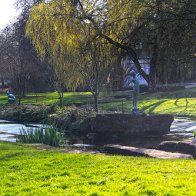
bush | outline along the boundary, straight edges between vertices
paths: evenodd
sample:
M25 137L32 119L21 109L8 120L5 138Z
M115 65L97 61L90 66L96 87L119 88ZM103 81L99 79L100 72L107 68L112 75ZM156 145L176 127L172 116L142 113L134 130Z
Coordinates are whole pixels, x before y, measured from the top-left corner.
M78 122L83 122L87 117L91 116L95 116L95 113L92 107L89 107L85 106L81 107L69 106L70 107L56 108L56 112L50 115L49 116L49 122L53 123L58 126L57 127L62 129L65 130L71 130L76 128L79 126L80 128L80 123Z
M57 147L58 145L59 147L61 140L62 142L62 137L60 133L57 128L53 126L48 126L50 127L35 128L37 129L30 128L26 130L23 128L20 133L22 134L18 137L19 142L26 143L41 143Z
M23 122L33 122L37 123L38 122L45 121L48 117L49 113L53 112L53 106L39 106L29 105L24 106L12 105L13 106L2 107L0 111L0 118L3 119L14 121Z

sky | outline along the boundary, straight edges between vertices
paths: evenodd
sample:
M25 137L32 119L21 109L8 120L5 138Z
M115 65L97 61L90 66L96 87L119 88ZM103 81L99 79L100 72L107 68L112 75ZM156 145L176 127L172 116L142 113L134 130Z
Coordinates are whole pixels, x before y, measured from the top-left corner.
M15 7L14 6L14 2L15 4L16 0L0 0L0 30L2 30L6 25L10 24L10 22L14 21L14 17L15 19L17 15L17 11Z

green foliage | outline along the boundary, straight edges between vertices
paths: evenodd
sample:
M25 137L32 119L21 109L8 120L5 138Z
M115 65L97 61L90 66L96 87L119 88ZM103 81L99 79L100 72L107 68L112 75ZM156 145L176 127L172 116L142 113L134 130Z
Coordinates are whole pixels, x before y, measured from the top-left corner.
M30 128L26 130L24 129L21 130L21 135L19 137L19 142L26 143L41 143L53 146L59 146L62 139L61 135L58 129L54 126L48 126L50 127L35 128L37 129Z
M195 160L165 160L137 157L115 156L100 155L80 154L71 154L53 151L40 151L27 147L15 144L0 142L0 179L0 191L1 195L68 195L72 196L87 195L103 195L107 196L132 195L139 195L143 196L148 195L176 195L180 196L189 195L195 195L196 189L195 179L196 177L196 169Z
M78 10L76 6L73 6L73 3L69 1L59 0L54 0L47 3L43 2L32 8L28 22L27 21L26 32L27 36L30 38L38 53L42 60L47 54L54 69L55 74L57 75L58 81L66 82L66 88L74 89L85 82L82 76L81 71L81 66L84 61L80 61L80 57L86 55L80 53L79 47L86 45L86 40L84 40L87 35L86 26L89 26L85 23L81 23L81 19L78 18ZM58 15L58 18L53 16ZM92 32L92 30L88 32Z
M51 126L45 130L45 133L43 139L43 143L46 144L53 146L59 146L62 140L62 138L61 134L58 129L54 126Z
M101 88L107 81L108 76L117 58L118 53L104 39L98 39L94 25L89 22L86 22L87 19L85 15L89 13L94 9L96 9L96 2L86 1L80 2L86 6L77 6L72 1L53 0L48 3L43 2L32 8L29 19L27 23L26 32L27 35L31 40L41 58L43 59L47 56L50 60L56 76L56 81L58 81L58 88L61 93L63 85L70 89L74 90L78 87L85 86L92 92L94 99L95 110L98 111L98 96ZM58 17L54 17L54 15L58 15ZM84 11L81 7L82 7L86 10Z
M193 131L193 137L196 138L196 131Z
M53 106L44 106L44 105L37 107L39 106L29 105L24 105L20 106L16 105L11 105L4 107L0 110L0 118L8 120L18 121L23 122L40 122L43 120L47 119L49 113L52 112L53 108Z
M43 141L44 130L39 128L34 129L32 128L24 129L23 127L20 131L20 135L18 139L20 141L18 142L29 143L42 143Z
M65 107L57 107L55 113L54 113L50 115L49 116L48 120L64 130L73 129L81 129L81 126L88 126L86 125L89 124L84 122L87 117L91 116L95 116L95 113L92 107L84 106L79 107L71 106L67 106L69 107L63 106Z

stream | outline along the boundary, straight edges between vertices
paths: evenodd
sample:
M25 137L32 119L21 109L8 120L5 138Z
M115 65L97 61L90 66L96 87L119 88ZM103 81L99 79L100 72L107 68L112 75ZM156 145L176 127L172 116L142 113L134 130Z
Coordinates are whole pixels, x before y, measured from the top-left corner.
M21 130L26 130L30 128L34 129L39 128L43 126L42 124L21 124L9 121L4 120L0 120L0 139L1 141L5 141L16 142L16 140L17 136L21 134Z

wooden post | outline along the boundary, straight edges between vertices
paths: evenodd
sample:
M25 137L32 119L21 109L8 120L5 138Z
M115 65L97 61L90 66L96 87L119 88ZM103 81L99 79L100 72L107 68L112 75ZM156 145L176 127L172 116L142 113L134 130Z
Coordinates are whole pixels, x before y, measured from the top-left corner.
M122 99L122 112L124 115L124 99Z

